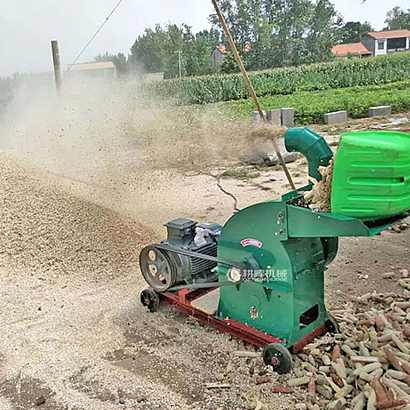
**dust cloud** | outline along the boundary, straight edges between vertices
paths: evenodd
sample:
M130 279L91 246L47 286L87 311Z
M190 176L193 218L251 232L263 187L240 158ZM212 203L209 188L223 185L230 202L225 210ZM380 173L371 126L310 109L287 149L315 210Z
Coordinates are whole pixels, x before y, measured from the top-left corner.
M48 76L39 81L22 81L0 126L0 149L26 161L68 178L105 186L111 183L124 183L124 177L137 169L139 173L152 169L178 168L184 171L192 170L196 171L219 165L226 159L236 159L243 146L251 124L231 120L219 112L216 106L172 106L166 102L138 97L138 82L132 81L74 78L66 77L60 93L56 92L52 77Z
M38 81L22 81L6 113L0 121L0 150L39 168L57 175L60 185L71 194L89 202L108 208L152 228L163 235L163 223L176 217L185 216L198 220L209 219L223 221L232 211L231 199L222 194L210 174L219 174L239 158L252 128L251 121L239 121L220 112L218 105L198 106L178 106L169 102L139 96L139 84L133 81L74 78L65 77L61 91L57 95L52 76Z

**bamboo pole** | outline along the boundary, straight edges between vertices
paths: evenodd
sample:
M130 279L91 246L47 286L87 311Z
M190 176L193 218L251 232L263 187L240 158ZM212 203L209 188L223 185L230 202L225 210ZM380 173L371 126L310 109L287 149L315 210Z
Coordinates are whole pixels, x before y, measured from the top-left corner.
M218 16L234 55L236 61L240 70L244 77L246 83L250 92L254 103L261 118L266 125L268 123L266 117L263 112L260 105L259 101L252 84L249 78L240 56L238 52L227 25L225 19L222 14L216 0L211 0ZM286 165L281 154L276 141L272 138L272 142L280 163L282 166L288 181L293 191L295 188L292 178Z

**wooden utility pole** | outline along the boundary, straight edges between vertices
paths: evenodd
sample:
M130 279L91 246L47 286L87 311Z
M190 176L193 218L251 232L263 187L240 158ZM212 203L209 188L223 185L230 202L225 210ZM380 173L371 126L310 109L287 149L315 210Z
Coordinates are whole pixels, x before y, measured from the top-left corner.
M265 124L268 123L267 119L262 110L254 89L252 84L245 69L242 61L225 20L221 12L216 0L211 0L213 4L218 17L230 45L236 61L239 68L242 73L260 117ZM296 189L294 183L285 163L275 140L272 139L275 151L282 166L288 181L290 185L293 190Z
M183 77L182 76L181 59L181 55L182 51L180 50L178 51L174 51L175 54L178 54L178 58L179 72L179 78Z
M52 54L53 59L54 71L56 86L56 87L59 92L61 85L61 67L58 42L57 40L52 40L51 42Z

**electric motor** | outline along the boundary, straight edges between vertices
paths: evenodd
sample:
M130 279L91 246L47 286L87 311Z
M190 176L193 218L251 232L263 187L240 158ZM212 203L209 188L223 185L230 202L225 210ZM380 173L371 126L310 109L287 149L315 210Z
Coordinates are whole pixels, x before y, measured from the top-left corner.
M161 249L154 245L148 246L141 251L140 258L140 266L142 274L149 285L157 291L165 291L170 287L178 283L185 283L189 284L196 283L212 282L217 280L217 274L214 270L217 264L216 262L193 256L189 256L178 253L178 250L189 251L214 257L217 257L217 241L222 228L219 224L211 222L198 225L195 221L183 218L179 218L164 224L167 228L167 239L161 242L161 245L167 245L173 251Z

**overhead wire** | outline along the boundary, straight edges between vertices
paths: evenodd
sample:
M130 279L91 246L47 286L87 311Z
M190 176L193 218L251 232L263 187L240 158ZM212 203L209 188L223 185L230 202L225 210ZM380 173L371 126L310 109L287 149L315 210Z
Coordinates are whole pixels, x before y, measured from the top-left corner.
M67 71L65 72L67 73L71 70L72 66L76 63L86 50L108 21L109 19L114 13L123 1L124 0L119 0L115 6L109 14L105 19L104 21L99 27L81 51L74 60L72 64L70 65L69 66Z

